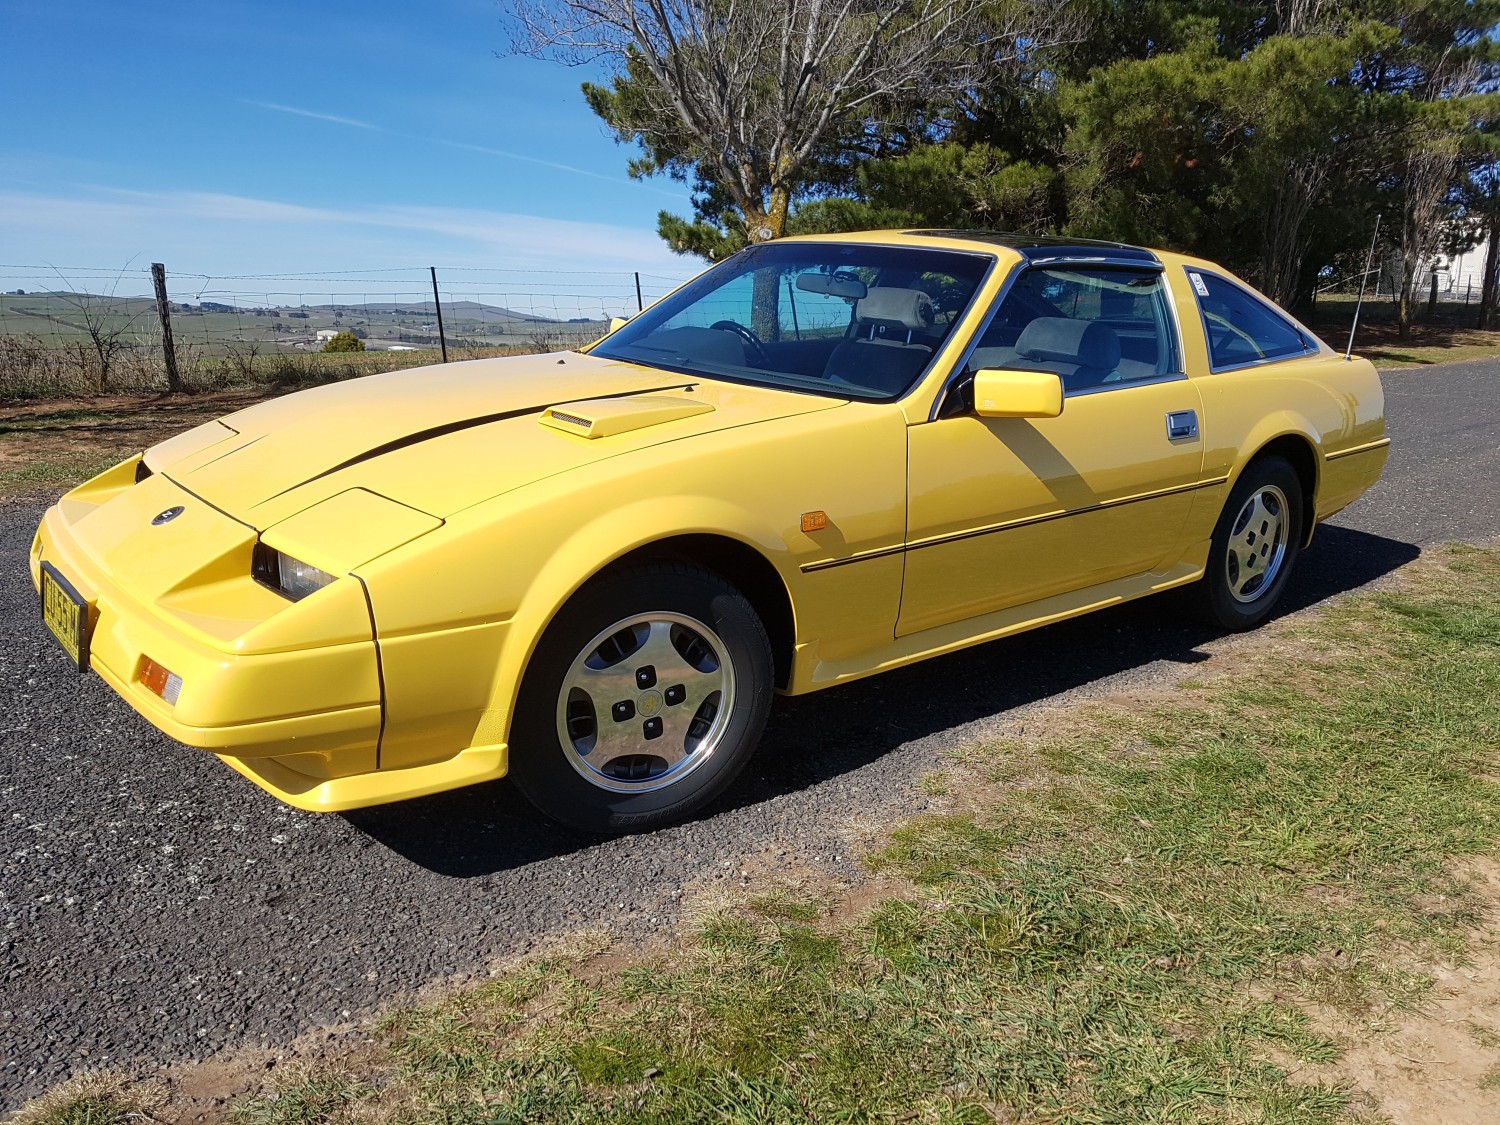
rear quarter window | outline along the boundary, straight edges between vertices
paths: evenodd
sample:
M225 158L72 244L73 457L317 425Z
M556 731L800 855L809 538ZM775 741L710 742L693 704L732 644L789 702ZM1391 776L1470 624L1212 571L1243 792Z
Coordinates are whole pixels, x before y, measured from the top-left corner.
M1197 301L1207 341L1211 367L1215 370L1266 362L1307 353L1317 346L1273 306L1220 275L1189 267L1186 272Z

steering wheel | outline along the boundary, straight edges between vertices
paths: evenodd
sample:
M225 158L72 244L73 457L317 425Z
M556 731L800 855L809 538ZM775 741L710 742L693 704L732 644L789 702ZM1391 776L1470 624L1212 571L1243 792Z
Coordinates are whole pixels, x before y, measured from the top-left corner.
M771 365L762 341L753 330L735 321L726 319L710 324L710 329L728 331L736 335L751 348L750 360L752 365L768 369Z

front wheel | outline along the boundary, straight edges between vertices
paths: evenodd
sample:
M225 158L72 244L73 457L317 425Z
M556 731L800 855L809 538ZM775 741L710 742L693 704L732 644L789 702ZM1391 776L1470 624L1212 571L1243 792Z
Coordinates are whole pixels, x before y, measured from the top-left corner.
M772 657L765 629L745 596L714 574L690 565L662 563L621 572L586 586L556 617L543 636L524 679L513 730L510 775L523 794L547 816L583 831L606 833L647 830L685 819L726 789L753 752L766 720L772 693Z
M1231 493L1214 531L1207 568L1201 581L1193 588L1198 615L1208 623L1234 632L1258 627L1270 615L1283 592L1298 555L1304 534L1305 505L1300 478L1291 464L1279 456L1269 456L1249 464Z

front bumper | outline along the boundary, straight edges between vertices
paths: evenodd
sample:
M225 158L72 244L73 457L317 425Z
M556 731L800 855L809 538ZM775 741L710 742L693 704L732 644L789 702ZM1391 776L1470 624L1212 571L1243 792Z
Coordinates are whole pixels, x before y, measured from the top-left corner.
M33 541L29 565L37 587L43 559L56 568L87 602L91 622L88 664L137 712L176 742L207 750L288 805L311 811L340 811L407 799L499 777L507 771L507 745L492 737L474 746L488 699L489 675L501 625L399 637L380 652L362 582L349 576L294 604L252 580L250 561L258 533L158 474L136 483L131 460L68 494L46 513ZM149 688L142 674L148 659L182 678L175 704ZM399 691L388 694L382 671L397 670ZM183 512L162 525L152 519L176 506ZM393 742L382 769L382 741Z
M47 512L33 541L30 557L33 584L38 584L44 558L66 576L86 601L90 618L88 663L132 708L175 741L215 752L288 802L303 808L353 807L338 795L339 781L377 769L382 713L379 667L368 610L357 584L303 610L309 619L338 619L327 630L338 642L311 646L277 634L272 618L296 607L252 582L248 564L256 533L158 477L127 489L73 493ZM174 706L142 682L147 658L181 677L183 686ZM152 528L151 517L176 503L185 507L180 527Z

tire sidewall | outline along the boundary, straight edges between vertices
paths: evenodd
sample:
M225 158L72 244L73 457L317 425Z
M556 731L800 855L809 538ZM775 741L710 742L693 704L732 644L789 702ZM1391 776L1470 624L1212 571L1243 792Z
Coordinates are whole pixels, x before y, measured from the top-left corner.
M1268 618L1280 600L1300 552L1306 526L1305 500L1301 481L1291 463L1278 456L1271 456L1252 462L1241 475L1224 506L1214 532L1209 561L1204 580L1207 607L1212 618L1219 624L1231 630L1243 630L1256 627ZM1289 524L1285 551L1279 570L1269 586L1250 602L1240 602L1230 593L1228 577L1228 543L1235 521L1251 494L1268 485L1278 488L1286 498Z
M765 723L773 691L771 650L765 629L747 599L730 585L708 572L681 563L636 568L597 580L570 600L550 623L530 661L518 699L510 749L510 776L521 792L550 818L587 832L614 833L646 830L682 819L713 800L735 779L753 753ZM673 612L695 618L714 631L724 645L735 676L735 696L728 724L712 755L678 781L652 792L612 792L589 782L569 762L556 730L556 710L563 681L574 659L601 630L622 619L654 612Z

